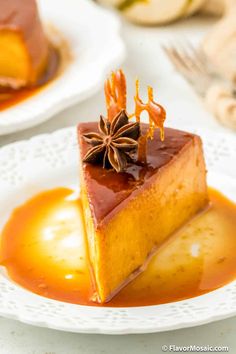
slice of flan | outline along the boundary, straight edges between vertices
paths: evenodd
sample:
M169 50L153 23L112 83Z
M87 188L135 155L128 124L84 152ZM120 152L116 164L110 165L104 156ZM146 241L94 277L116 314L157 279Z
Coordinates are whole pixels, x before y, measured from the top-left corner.
M207 194L206 171L201 140L198 136L174 129L165 128L165 141L160 140L159 131L155 131L153 140L148 140L147 151L147 161L145 165L138 163L133 163L128 166L125 172L119 173L111 169L105 169L100 165L81 162L81 196L83 205L84 219L86 224L88 249L98 301L103 302L109 301L120 289L137 275L145 266L148 260L156 249L172 234L207 205L208 198ZM91 123L81 123L78 128L78 136L82 161L90 147L82 137L91 131L98 132L97 123ZM149 127L147 124L141 124L141 133L145 135Z
M4 1L1 1L0 16L0 86L11 87L15 89L20 87L32 85L37 81L44 71L46 67L48 58L48 41L44 33L42 25L39 16L36 1L34 0L8 0Z

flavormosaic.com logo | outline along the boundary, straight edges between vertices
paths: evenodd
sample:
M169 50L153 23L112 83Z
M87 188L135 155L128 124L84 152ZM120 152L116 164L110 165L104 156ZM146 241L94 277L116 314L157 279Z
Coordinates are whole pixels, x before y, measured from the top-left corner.
M229 352L229 347L227 346L215 346L205 345L203 346L199 345L179 346L172 344L170 345L163 345L161 349L162 349L163 352L167 352L192 353L225 353Z

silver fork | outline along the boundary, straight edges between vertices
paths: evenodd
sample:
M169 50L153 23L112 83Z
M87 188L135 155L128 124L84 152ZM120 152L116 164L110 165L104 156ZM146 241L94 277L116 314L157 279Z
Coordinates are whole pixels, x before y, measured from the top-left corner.
M221 123L233 129L236 129L236 98L235 91L228 85L214 72L210 68L204 55L201 50L194 47L190 41L184 41L177 45L170 43L161 46L174 66L193 87L198 94L203 97L208 109L216 116Z

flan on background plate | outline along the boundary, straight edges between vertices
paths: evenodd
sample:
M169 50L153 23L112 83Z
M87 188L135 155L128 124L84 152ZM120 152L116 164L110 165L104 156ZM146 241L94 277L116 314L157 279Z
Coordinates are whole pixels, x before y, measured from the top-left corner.
M168 128L163 129L163 115L164 109L153 101L152 91L147 105L141 102L140 98L136 95L136 123L131 123L125 110L124 98L122 102L121 96L126 97L126 93L123 74L120 70L108 81L105 89L108 108L108 119L101 117L99 127L96 122L78 124L78 136L81 158L81 197L83 205L84 220L86 225L88 250L95 286L95 299L103 303L109 300L144 269L148 261L160 245L189 220L208 205L208 201L205 164L201 139L196 135ZM145 154L145 160L141 160L134 156L140 147L143 137L146 141ZM149 113L150 125L141 123L137 107ZM160 136L157 126L163 131Z
M36 83L45 70L47 65L48 57L49 45L42 26L39 16L37 5L35 0L0 0L0 86L16 89L22 87L30 86Z

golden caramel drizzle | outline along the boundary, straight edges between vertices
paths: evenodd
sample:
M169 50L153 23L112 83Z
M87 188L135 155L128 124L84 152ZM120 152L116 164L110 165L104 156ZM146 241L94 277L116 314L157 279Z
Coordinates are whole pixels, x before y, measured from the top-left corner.
M145 271L124 288L107 304L94 303L94 285L91 277L89 255L87 254L86 239L81 200L77 197L77 192L64 188L57 189L45 191L29 200L15 210L2 231L0 247L0 264L5 266L10 277L14 282L38 295L57 300L81 305L96 306L122 307L155 305L183 300L192 297L202 295L223 286L236 279L236 240L235 233L236 205L216 191L209 189L210 206L188 223L159 248Z
M141 99L139 95L139 80L136 80L136 93L134 98L135 104L135 113L129 116L129 118L136 117L136 121L140 122L142 112L145 111L148 113L149 119L149 129L146 135L139 138L138 155L138 162L146 163L147 139L153 139L154 135L154 130L158 127L160 130L160 137L163 142L164 138L164 122L166 118L166 112L164 108L160 105L154 101L153 88L149 86L148 89L148 102L144 103ZM112 122L116 115L120 113L121 110L126 110L127 91L126 88L126 79L124 74L122 70L117 71L112 73L110 77L105 81L104 89L105 93L106 103L108 120Z
M160 105L158 103L154 102L153 92L153 88L152 87L148 87L148 101L147 103L143 103L139 96L139 81L137 78L136 83L136 94L134 98L135 102L135 114L137 121L140 121L140 116L143 111L147 111L147 112L149 116L149 124L150 126L147 137L153 139L154 133L155 128L160 128L160 135L162 142L164 139L164 122L166 118L166 112L164 108Z
M111 122L114 118L121 110L126 109L126 81L125 76L122 70L121 69L114 72L112 72L111 76L105 82L104 88L106 101L107 113L108 120Z

